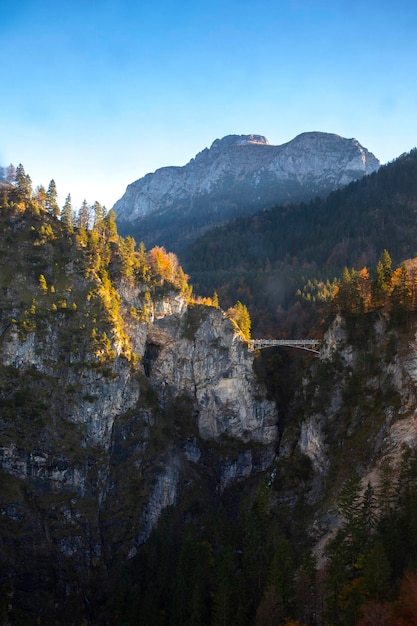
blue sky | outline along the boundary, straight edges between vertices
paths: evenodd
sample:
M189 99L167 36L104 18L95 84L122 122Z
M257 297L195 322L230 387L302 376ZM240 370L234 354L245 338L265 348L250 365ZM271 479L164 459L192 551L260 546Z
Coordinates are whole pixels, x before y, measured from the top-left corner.
M73 0L69 2L22 0L4 3L0 13L0 50L3 82L0 109L0 165L23 163L35 186L56 180L61 204L70 192L76 209L85 197L90 204L97 200L109 208L123 195L127 184L164 165L183 165L215 140L228 134L263 134L274 144L285 143L301 132L319 130L356 138L384 163L417 146L417 3L413 0L386 1L338 0L232 0L188 1Z

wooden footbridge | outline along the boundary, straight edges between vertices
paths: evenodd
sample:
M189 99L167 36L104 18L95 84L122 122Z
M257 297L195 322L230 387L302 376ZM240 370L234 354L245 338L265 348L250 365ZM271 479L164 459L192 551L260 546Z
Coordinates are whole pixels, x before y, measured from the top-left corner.
M319 354L320 340L303 340L299 339L295 340L286 339L282 340L262 339L255 340L249 340L248 344L250 349L254 350L273 347L276 346L282 346L291 347L308 351Z

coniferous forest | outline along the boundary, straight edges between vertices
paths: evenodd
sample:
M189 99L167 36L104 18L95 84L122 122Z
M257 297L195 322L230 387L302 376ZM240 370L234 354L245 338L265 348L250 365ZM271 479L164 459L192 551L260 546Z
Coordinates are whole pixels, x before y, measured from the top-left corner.
M69 194L62 209L58 206L56 184L32 190L32 181L22 165L1 169L0 205L3 246L0 255L3 294L14 286L10 259L38 285L38 298L23 288L13 311L20 336L27 337L39 324L43 329L62 313L69 320L81 315L90 343L86 347L76 335L60 331L64 361L70 345L80 340L80 349L94 353L94 368L107 371L112 357L114 335L123 347L123 358L134 364L135 355L119 313L120 302L114 285L119 280L144 287L144 306L130 310L131 318L147 321L155 295L174 289L190 304L218 308L219 303L247 342L252 329L257 336L321 337L339 320L344 333L343 348L357 356L348 363L336 352L327 360L271 348L256 355L254 368L280 411L280 437L273 466L221 491L212 492L209 465L201 473L201 482L184 484L176 505L166 507L147 541L105 581L108 594L80 617L31 616L29 599L10 616L11 581L1 574L0 616L4 624L99 624L161 626L346 626L409 625L417 623L417 451L413 446L403 449L395 460L381 458L384 437L391 422L401 418L401 397L393 379L396 362L411 340L417 323L417 245L415 213L417 205L417 150L322 200L265 211L211 231L179 256L156 246L147 252L143 244L118 234L116 215L97 202L74 209ZM47 381L32 376L18 393L13 390L15 370L2 367L0 386L0 443L6 445L13 419L23 441L46 425ZM328 465L321 473L298 443L303 424L310 415L322 420ZM166 423L161 427L160 440L181 439L180 418L190 417L183 398L159 410ZM12 484L3 470L0 504L5 510L14 500L8 491L29 489L22 484ZM3 551L19 539L10 514L0 536ZM75 267L91 284L88 294L79 280L67 282ZM378 464L378 481L364 483L362 477ZM206 449L208 459L219 453L214 442ZM130 499L144 495L133 485ZM5 318L7 304L4 296L0 314ZM325 535L327 542L319 550L318 542ZM336 413L332 395L338 389ZM96 571L104 580L108 572Z
M396 265L416 254L417 231L415 217L417 190L417 151L413 150L395 161L333 193L326 199L316 199L307 204L281 206L239 219L210 231L190 247L178 254L197 291L203 294L218 293L221 306L229 306L238 299L244 301L251 313L254 335L272 336L276 333L303 336L319 322L315 309L310 303L327 297L332 284L340 277L345 267L361 270L364 266L373 273L382 250L387 249Z

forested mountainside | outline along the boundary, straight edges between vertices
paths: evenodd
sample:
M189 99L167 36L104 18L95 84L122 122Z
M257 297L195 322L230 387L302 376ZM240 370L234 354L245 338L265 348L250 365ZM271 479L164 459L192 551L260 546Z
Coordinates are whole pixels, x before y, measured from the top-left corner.
M365 267L345 269L323 302L320 355L298 353L281 347L252 352L247 344L251 324L243 302L224 313L215 299L194 297L176 256L158 247L150 250L118 235L113 212L106 213L96 202L93 218L80 213L75 221L67 201L61 212L53 201L54 187L34 194L24 169L19 165L15 183L1 186L0 202L0 622L3 626L46 625L248 626L354 626L414 624L417 619L417 421L417 278L415 258L398 265L384 249L372 274Z
M373 280L365 273L347 272L335 291L330 313L331 320L324 335L318 360L298 361L297 389L290 404L279 414L280 438L277 457L262 479L225 492L220 510L211 506L194 509L184 526L184 511L179 507L166 517L127 568L116 607L126 623L187 624L226 624L268 626L272 624L361 626L413 624L417 617L417 544L413 529L417 519L417 431L416 427L417 357L416 277L413 273L414 261L394 270L386 250L377 264L377 273ZM280 355L273 349L258 357L257 369L269 378L271 392L279 387L271 379L280 372Z
M340 277L344 267L360 269L365 266L372 272L383 249L388 249L395 263L414 256L417 251L417 228L415 219L417 204L417 149L378 169L379 170L331 194L325 200L317 199L307 204L280 206L260 212L253 216L237 219L206 234L180 254L180 259L198 293L209 294L216 290L223 307L240 298L248 307L251 313L254 335L266 336L278 331L302 336L319 322L310 305L313 299L328 298L334 279Z
M19 166L16 186L5 186L0 195L0 560L0 623L5 624L43 624L122 623L110 613L118 579L126 564L148 538L164 509L188 498L198 507L215 500L237 481L255 476L269 467L276 453L277 411L252 369L254 357L239 326L249 332L243 304L225 314L214 304L193 299L184 274L173 255L159 248L135 250L133 239L118 237L113 214L97 211L90 225L74 225L63 210L60 220L33 193L23 168Z
M209 149L205 149L183 167L164 167L130 184L122 198L114 205L120 232L134 236L149 245L162 245L177 253L208 230L237 216L252 214L260 209L269 208L277 204L308 200L317 196L324 197L331 191L379 168L379 161L355 139L347 139L331 133L307 132L282 145L271 145L265 137L257 135L231 135L215 140Z

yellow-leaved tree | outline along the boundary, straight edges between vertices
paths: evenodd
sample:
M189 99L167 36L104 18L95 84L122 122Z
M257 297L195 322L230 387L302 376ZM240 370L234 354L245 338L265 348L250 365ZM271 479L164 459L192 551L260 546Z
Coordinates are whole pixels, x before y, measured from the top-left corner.
M249 312L246 306L239 301L237 301L236 304L227 311L227 315L236 325L246 340L249 340L251 335L251 320Z

